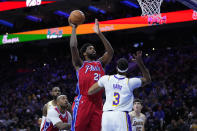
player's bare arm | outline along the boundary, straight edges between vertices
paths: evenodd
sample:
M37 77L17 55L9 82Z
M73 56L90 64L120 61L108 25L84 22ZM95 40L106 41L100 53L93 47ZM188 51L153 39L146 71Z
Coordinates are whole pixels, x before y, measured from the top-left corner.
M99 83L97 81L95 84L91 86L91 87L88 91L88 95L92 95L100 91L103 87L101 87L97 84Z
M143 75L142 79L141 77L142 82L142 86L146 86L144 85L151 83L151 78L149 72L150 71L146 68L142 59L142 51L137 51L136 54L133 54L134 59L132 60L135 62L136 62L140 69Z
M132 113L129 113L130 119L132 124L133 120L133 116Z
M45 104L42 110L42 116L43 117L38 119L38 124L41 126L42 121L44 121L42 118L45 117L47 116L47 106L49 105Z
M42 115L46 117L47 115L47 106L49 105L45 104L42 111Z
M103 34L100 30L99 25L99 23L97 19L95 19L95 25L94 30L96 34L97 34L103 43L105 48L105 52L103 56L100 58L99 59L103 65L104 68L105 66L105 65L109 63L113 57L114 51L110 43Z
M71 128L71 124L60 122L59 122L55 124L55 128L56 127L61 130L69 130Z
M70 25L72 28L72 33L70 39L70 47L72 56L72 60L73 66L74 66L76 70L80 67L81 67L83 62L82 61L80 57L79 52L77 46L78 45L76 33L77 25L72 24L70 21L71 20L68 20Z

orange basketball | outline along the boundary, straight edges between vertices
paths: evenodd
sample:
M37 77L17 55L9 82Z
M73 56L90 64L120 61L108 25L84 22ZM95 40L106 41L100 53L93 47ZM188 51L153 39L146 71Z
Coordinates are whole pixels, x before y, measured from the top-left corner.
M76 10L72 11L69 17L69 19L72 24L76 24L77 25L82 24L85 20L85 16L83 12L79 10Z

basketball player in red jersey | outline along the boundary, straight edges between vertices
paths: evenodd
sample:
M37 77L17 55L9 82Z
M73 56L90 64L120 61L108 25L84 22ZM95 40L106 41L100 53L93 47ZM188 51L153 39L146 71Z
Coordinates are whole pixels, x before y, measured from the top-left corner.
M83 57L83 61L80 57L77 46L77 41L76 32L77 26L72 24L69 22L72 27L72 34L70 40L70 45L72 57L72 62L76 70L78 81L76 92L78 95L74 102L73 109L72 131L100 131L101 129L102 107L103 106L102 99L102 94L103 90L94 95L90 96L88 96L88 91L91 86L96 82L98 81L100 77L104 75L104 71L103 67L110 62L113 56L114 52L109 42L101 32L99 28L99 24L97 19L95 19L95 29L94 27L95 32L99 37L103 43L105 48L105 52L103 56L96 60L96 52L94 46L88 43L83 45L81 49L80 50L81 56Z
M58 106L51 107L48 109L47 114L45 121L43 125L40 129L40 131L55 131L66 130L70 130L71 126L71 124L72 118L70 113L66 110L68 102L67 96L65 95L62 95L58 96L56 101L57 101L56 105Z
M42 111L42 116L43 114L42 119L41 117L38 121L38 123L42 128L45 121L47 114L47 113L49 109L49 108L54 107L58 106L57 105L57 97L62 94L61 93L60 87L54 86L56 87L53 87L51 91L50 92L50 93L53 98L54 99L45 104ZM72 110L71 105L68 101L67 103L67 112L68 110L71 115L72 115Z

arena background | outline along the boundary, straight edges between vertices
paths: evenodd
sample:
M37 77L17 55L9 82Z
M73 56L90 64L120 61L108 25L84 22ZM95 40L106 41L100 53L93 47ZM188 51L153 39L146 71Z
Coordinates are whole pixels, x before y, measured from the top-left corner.
M0 0L0 87L0 130L5 131L35 131L39 130L39 126L37 122L38 118L42 116L42 106L51 99L48 91L54 86L59 86L64 94L68 97L71 104L76 94L74 92L76 86L77 80L74 69L72 65L69 44L70 34L68 24L68 18L69 14L72 10L79 9L83 11L86 17L85 24L92 26L95 18L98 18L101 24L106 24L104 21L126 18L130 19L128 23L124 23L125 19L122 19L123 23L118 20L114 23L110 21L108 27L103 28L104 34L110 42L115 51L112 62L106 68L106 74L111 74L115 73L116 60L121 57L125 57L129 60L130 56L138 50L142 50L144 61L151 74L152 79L152 83L143 88L135 89L135 97L144 100L143 113L147 116L146 131L189 131L193 125L197 124L197 40L197 14L192 11L197 8L195 0L187 1L164 0L161 6L161 13L173 12L189 10L189 17L180 17L176 15L171 16L172 22L168 20L168 14L165 22L152 25L145 20L141 23L132 23L134 19L141 19L141 9L136 0L127 0L133 4L126 4L121 0L48 0L49 3L37 6L29 7L24 6L25 0L18 0L24 4L17 6L13 6L10 2L18 2L15 0ZM84 43L89 42L95 45L99 57L104 51L104 47L97 35L90 31L90 33L85 33L77 36L80 48ZM129 77L140 76L140 71L134 63L129 62ZM125 24L124 29L114 28L115 24ZM7 40L12 39L11 41L3 42L5 35L7 35ZM36 30L39 33L31 33ZM49 34L54 30L55 34ZM62 30L64 33L57 33ZM42 2L47 2L47 0L43 0Z

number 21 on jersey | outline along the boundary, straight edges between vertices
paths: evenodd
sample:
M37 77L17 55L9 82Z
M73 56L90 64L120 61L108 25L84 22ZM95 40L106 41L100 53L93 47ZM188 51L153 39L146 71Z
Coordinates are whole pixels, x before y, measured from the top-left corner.
M100 79L101 75L102 74L96 73L94 73L94 80L97 81Z
M120 94L118 92L114 92L114 94L115 102L114 100L112 105L114 106L118 106L120 102Z

